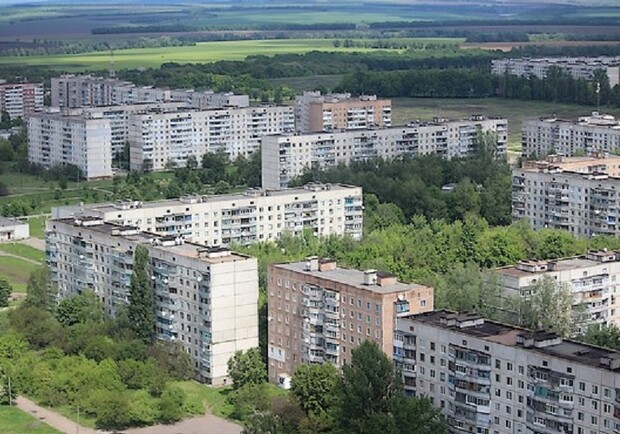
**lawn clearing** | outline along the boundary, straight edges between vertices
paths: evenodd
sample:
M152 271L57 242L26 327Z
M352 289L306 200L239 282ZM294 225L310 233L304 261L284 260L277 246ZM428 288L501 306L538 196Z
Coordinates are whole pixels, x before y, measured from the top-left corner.
M32 217L28 219L29 226L30 232L30 237L33 237L41 239L45 239L45 227L46 217L41 216L39 217Z
M495 98L473 99L442 99L408 98L396 98L391 101L393 106L392 119L393 125L402 125L418 119L424 121L432 120L434 116L452 119L458 119L468 117L473 114L483 114L489 116L505 116L508 120L508 147L514 151L521 151L521 133L522 125L526 120L555 114L559 117L571 119L580 116L587 115L596 110L596 107L552 103L548 102L512 100ZM601 112L609 113L618 117L620 113L620 109L613 109L601 108Z
M0 255L0 276L5 277L12 286L15 292L26 292L27 283L31 273L40 266L18 258Z
M28 245L17 243L0 243L0 250L6 252L25 258L43 263L45 260L45 252L42 251Z
M0 406L0 431L4 434L60 434L60 432L16 407L12 406Z
M187 395L189 400L201 400L207 408L209 412L217 416L225 418L230 418L234 410L232 405L227 402L227 397L232 391L232 387L216 388L201 384L195 381L180 381L171 383L183 390Z

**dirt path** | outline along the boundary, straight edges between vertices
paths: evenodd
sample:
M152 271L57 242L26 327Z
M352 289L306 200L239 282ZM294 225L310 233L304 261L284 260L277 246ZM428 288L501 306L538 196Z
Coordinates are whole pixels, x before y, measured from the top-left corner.
M97 434L101 432L90 428L80 426L78 431L78 426L76 423L61 415L38 405L24 397L18 397L16 400L16 406L20 409L30 414L36 418L62 432L69 434L73 434L78 432L81 434Z
M21 244L24 244L32 247L39 250L44 251L45 251L45 240L37 238L31 237L30 238L20 241Z
M34 264L38 265L42 265L44 263L42 262L20 256L15 254L0 250L0 256L6 256L20 259L21 260Z
M169 425L160 425L149 427L139 428L135 428L122 431L123 434L241 434L243 428L236 424L212 415L207 415L199 417L185 420L175 424ZM100 434L105 432L81 426L79 428L75 422L53 411L40 406L28 399L23 397L18 397L16 400L17 407L45 423L66 434Z

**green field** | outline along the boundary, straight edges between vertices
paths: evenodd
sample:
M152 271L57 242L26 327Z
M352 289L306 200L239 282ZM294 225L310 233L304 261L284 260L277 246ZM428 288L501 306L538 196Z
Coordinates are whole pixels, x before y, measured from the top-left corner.
M32 271L36 270L39 266L30 262L18 258L0 255L0 276L6 278L12 286L15 292L26 292L27 283Z
M45 259L45 253L42 251L28 245L17 243L2 243L0 246L0 251L6 252L15 255L34 261L43 262Z
M0 406L0 431L3 434L60 434L60 432L55 429L24 412L15 407L4 406Z
M28 219L30 233L30 237L38 238L43 240L45 237L45 227L46 217L32 217Z
M514 151L521 150L521 129L524 122L529 119L556 114L559 117L571 119L580 116L587 115L596 110L596 107L551 103L547 102L511 100L495 98L475 99L435 99L413 98L395 98L393 102L393 125L402 125L415 120L428 121L436 117L455 119L467 117L473 114L483 114L489 116L502 116L508 118L509 142L509 148ZM601 108L602 112L608 113L620 117L620 110Z

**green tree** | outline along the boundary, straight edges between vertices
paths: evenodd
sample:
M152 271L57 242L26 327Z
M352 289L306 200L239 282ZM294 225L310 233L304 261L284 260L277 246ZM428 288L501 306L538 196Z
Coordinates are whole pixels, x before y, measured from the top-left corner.
M164 374L175 380L187 380L193 377L194 371L194 364L190 356L179 342L172 342L158 341L151 346L148 350L148 355L153 358L158 366L163 370Z
M55 315L59 322L66 326L71 326L78 323L99 323L104 321L104 310L103 305L93 290L86 290L78 295L65 299L60 302L56 310Z
M160 416L159 417L160 421L164 423L170 423L178 421L182 419L184 414L184 410L183 406L186 399L185 392L178 388L168 386L162 393L159 403Z
M254 412L248 419L245 424L244 430L241 432L244 434L277 434L282 433L282 424L279 417L268 411L263 411L259 412Z
M151 279L149 275L150 267L150 262L148 250L145 246L140 245L135 248L133 272L131 278L129 299L128 314L132 327L135 336L145 341L152 341L155 329L155 314L154 293Z
M130 401L125 394L110 390L100 389L92 392L90 399L90 407L95 409L96 421L97 428L109 430L121 429L127 426L131 420L130 405Z
M302 364L297 368L292 377L291 388L292 392L299 402L301 407L307 415L319 415L325 418L325 414L331 412L334 405L340 378L339 373L335 366L329 363L323 364Z
M448 432L448 425L438 409L431 403L430 399L424 397L420 398L409 398L402 396L398 396L394 401L392 405L392 410L396 423L398 434L440 434Z
M586 333L579 337L580 339L587 343L599 346L616 350L620 350L620 328L614 325L604 326L597 324L588 327Z
M260 384L266 381L267 377L266 368L263 362L259 348L252 348L244 352L242 351L237 351L234 356L229 359L228 364L228 374L233 381L233 388L238 389L250 384Z
M2 277L0 277L0 307L5 307L9 305L9 301L11 293L12 293L13 289L9 282L8 282L6 278Z
M33 271L30 275L27 286L27 295L24 304L25 306L34 307L52 312L56 309L57 290L56 286L51 282L49 270L45 265Z
M559 282L549 276L542 276L530 289L531 295L522 297L521 298L519 311L522 324L528 328L536 330L551 330L556 332L562 336L569 336L573 330L573 297L569 286L565 283Z

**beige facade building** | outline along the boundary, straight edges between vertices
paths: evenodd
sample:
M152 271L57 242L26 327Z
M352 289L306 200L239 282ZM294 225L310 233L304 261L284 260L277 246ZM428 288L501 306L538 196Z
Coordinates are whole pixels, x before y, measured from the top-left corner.
M600 234L615 235L620 234L619 221L620 204L618 194L620 190L620 157L597 158L593 157L569 157L550 156L546 161L525 161L522 168L513 169L512 215L514 220L525 218L535 230L547 227L568 230L576 235L593 236Z
M44 105L44 88L43 83L18 83L12 84L0 83L0 112L6 112L11 119L23 118L35 112L42 110Z
M545 78L550 67L556 67L568 73L573 77L590 81L595 79L595 71L603 71L607 77L611 88L620 83L620 56L612 57L602 57L584 57L532 58L510 59L500 59L492 60L492 73L501 75L506 73L519 76L535 76L539 78Z
M295 120L297 132L310 132L327 131L343 129L364 129L376 127L391 127L391 100L379 99L375 96L365 95L355 98L348 94L333 94L323 95L318 91L310 91L296 97L295 102Z
M62 166L70 164L77 166L86 179L104 178L112 176L111 125L109 120L101 118L88 119L80 116L64 116L58 113L35 113L28 116L28 157L30 162L47 168L58 165Z
M286 387L297 366L303 363L332 363L339 367L350 361L351 351L365 340L374 340L388 356L392 357L394 327L397 317L413 313L433 311L433 289L427 286L401 283L393 275L372 270L363 271L341 268L333 260L311 257L304 262L270 265L268 275L268 362L269 380Z
M503 294L507 297L516 298L522 297L526 298L530 296L534 285L541 279L546 276L561 284L567 285L573 296L573 305L576 312L583 312L583 316L574 325L574 333L586 332L588 326L596 324L604 326L620 326L620 256L618 252L600 251L590 251L586 255L550 261L521 261L516 265L497 269Z
M591 116L584 116L574 120L564 120L554 117L528 121L524 123L522 134L522 155L529 158L534 157L543 157L549 154L557 153L568 156L572 156L579 153L588 154L599 152L620 152L620 123L612 116L593 112Z
M184 196L178 199L149 202L123 202L54 208L51 215L55 218L65 218L83 215L96 216L107 222L138 227L143 231L167 235L183 236L187 240L211 246L237 244L246 245L262 241L275 241L284 233L300 236L306 230L311 230L316 236L349 236L360 240L363 229L362 188L339 184L309 184L303 187L280 190L267 190L251 189L244 193L206 196Z
M394 345L395 363L402 369L405 388L409 394L428 397L447 419L452 434L480 433L485 434L610 434L620 432L620 353L570 340L564 340L553 333L535 332L491 321L469 314L460 314L441 310L397 319Z
M59 298L73 296L87 289L93 290L102 301L107 315L114 316L119 307L129 304L130 286L135 249L139 246L147 247L150 257L150 273L154 287L156 316L156 337L161 340L180 343L193 360L198 380L212 385L224 385L228 382L227 362L238 350L245 350L258 346L258 276L256 259L221 248L211 248L186 242L179 236L161 236L140 232L137 228L106 223L100 218L86 218L48 220L46 235L46 254L53 281L58 285Z
M506 119L474 116L457 122L438 118L433 122L412 124L402 127L327 132L268 136L263 137L261 148L262 170L262 184L264 188L286 188L290 181L303 174L305 170L312 168L325 170L343 164L375 158L391 159L404 156L414 157L431 154L437 154L447 158L459 158L472 155L475 150L475 140L480 132L491 133L497 138L496 156L503 158L506 152L508 127Z

